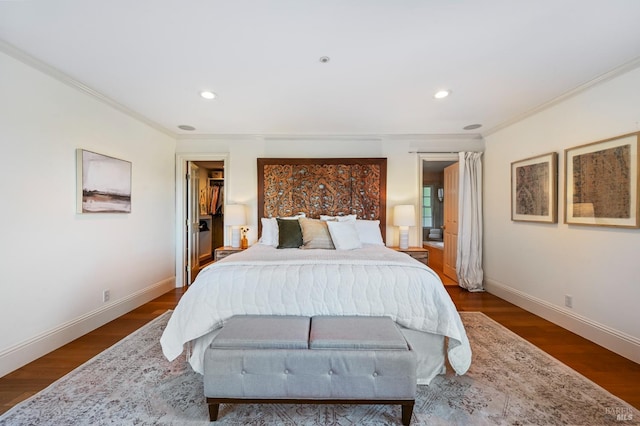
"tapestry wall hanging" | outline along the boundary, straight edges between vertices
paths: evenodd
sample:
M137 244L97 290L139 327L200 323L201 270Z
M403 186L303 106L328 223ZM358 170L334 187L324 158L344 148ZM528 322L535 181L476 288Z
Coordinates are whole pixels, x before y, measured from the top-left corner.
M380 220L382 235L385 235L386 223L386 158L307 158L303 159L259 158L257 162L258 168L258 217L278 217L291 216L303 211L309 218L317 218L321 215L337 216L355 214L358 219L371 220Z

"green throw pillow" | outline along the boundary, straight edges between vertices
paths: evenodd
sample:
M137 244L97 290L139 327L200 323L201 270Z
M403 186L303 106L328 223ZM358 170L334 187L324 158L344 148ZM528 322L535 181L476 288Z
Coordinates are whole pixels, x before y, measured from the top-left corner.
M301 228L297 219L283 219L277 218L279 234L278 249L291 248L299 248L303 243Z

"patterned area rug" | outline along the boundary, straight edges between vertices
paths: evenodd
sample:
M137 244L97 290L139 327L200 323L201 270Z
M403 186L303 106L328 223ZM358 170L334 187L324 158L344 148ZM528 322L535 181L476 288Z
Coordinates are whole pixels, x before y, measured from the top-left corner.
M462 317L475 355L470 371L462 377L450 373L438 377L428 386L420 386L411 425L640 425L640 412L546 354L481 313L462 312ZM170 363L162 356L159 339L171 312L167 312L32 397L0 417L1 425L208 425L208 412L204 400L201 376L193 372L182 357ZM249 404L220 406L220 425L400 425L400 407L379 405L326 405Z

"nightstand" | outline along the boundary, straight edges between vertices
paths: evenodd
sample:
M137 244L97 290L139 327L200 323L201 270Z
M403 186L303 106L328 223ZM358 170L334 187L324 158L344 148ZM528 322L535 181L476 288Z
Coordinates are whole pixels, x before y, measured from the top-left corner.
M214 254L214 262L222 259L232 254L240 252L244 250L244 249L238 247L236 248L229 246L223 246L215 249Z
M398 247L388 247L394 250L405 253L428 266L429 262L429 253L427 249L420 247L410 247L406 249L401 249Z

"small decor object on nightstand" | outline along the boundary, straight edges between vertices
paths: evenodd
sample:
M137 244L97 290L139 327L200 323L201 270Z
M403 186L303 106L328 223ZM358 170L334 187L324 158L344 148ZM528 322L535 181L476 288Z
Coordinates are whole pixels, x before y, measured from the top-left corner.
M241 241L241 248L244 249L248 248L248 240L246 235L249 229L248 227L241 227L241 232L242 236Z

